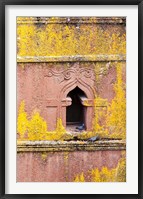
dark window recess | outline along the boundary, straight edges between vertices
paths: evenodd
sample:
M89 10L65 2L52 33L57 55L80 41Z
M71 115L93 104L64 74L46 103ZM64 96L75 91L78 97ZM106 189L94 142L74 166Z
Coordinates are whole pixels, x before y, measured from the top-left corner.
M84 107L81 102L80 98L81 96L86 97L84 93L80 88L76 87L76 88L69 92L70 93L66 96L69 97L72 99L72 103L71 105L67 107L66 112L66 123L67 125L74 124L79 124L84 123Z

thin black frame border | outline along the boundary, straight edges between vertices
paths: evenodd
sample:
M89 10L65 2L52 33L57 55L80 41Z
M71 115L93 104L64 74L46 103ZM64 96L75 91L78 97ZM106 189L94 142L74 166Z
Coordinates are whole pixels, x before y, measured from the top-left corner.
M84 194L86 198L87 197L92 197L103 199L108 199L106 198L113 199L143 199L143 141L143 101L143 0L89 0L85 2L84 0L68 0L68 2L65 0L0 0L0 199L4 199L9 198L13 199L18 198L59 198L68 197L72 198L76 197L76 194L65 195L61 194L5 194L5 99L5 42L5 6L8 5L138 5L138 194ZM83 194L79 194L78 193L78 197L83 197Z

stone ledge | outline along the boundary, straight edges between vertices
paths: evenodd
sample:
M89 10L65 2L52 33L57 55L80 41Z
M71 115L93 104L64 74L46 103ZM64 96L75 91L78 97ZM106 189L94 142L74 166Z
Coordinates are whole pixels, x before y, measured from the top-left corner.
M124 140L101 140L93 142L83 141L18 141L17 144L17 152L51 152L68 151L90 151L109 150L125 150L126 148L126 141Z
M125 24L126 22L126 17L17 17L17 23L20 24L78 24L76 23L81 24Z
M99 54L97 56L97 54L95 55L80 55L58 56L17 56L17 62L21 63L24 62L67 62L84 61L82 62L91 61L125 61L126 59L126 55L124 54L106 55L108 54L105 55Z

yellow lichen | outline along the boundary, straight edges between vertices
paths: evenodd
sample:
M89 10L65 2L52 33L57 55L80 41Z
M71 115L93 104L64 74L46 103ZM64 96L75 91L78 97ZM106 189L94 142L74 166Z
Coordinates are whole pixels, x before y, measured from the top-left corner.
M84 100L83 105L86 106L91 106L91 105L88 100Z
M47 158L47 152L43 152L41 155L42 160L45 161Z
M92 179L93 182L112 182L116 180L115 177L116 169L108 169L108 168L104 166L105 167L102 167L101 171L97 169L99 168L94 169L91 171Z
M102 167L100 171L98 168L97 168L90 170L87 171L87 173L90 173L90 177L91 176L89 180L91 182L126 182L126 160L125 158L121 158L118 163L118 165L114 168L110 169L105 166ZM84 174L82 171L82 173L75 176L74 182L85 182Z
M85 180L83 172L81 174L77 175L76 176L74 182L85 182Z
M69 136L70 138L72 137L68 134L67 134L65 129L62 124L62 121L59 117L57 120L56 130L54 131L47 131L47 124L45 120L40 116L39 112L34 111L31 117L31 119L27 119L27 114L25 111L25 104L24 100L23 100L20 105L18 117L17 124L17 130L19 137L18 139L21 140L27 140L27 139L32 141L37 140L59 140L68 139Z
M121 158L121 159L118 163L117 167L115 168L109 169L106 167L105 166L100 170L97 168L93 169L91 172L91 181L96 182L125 182L126 180L126 162L125 158Z
M69 173L68 168L68 157L69 153L70 152L66 151L64 153L64 157L65 171L65 180L68 181L68 171Z
M96 100L98 99L97 97L94 101L94 108L95 106L94 114L93 127L93 131L98 132L103 131L103 125L102 127L99 123L99 119L102 117L103 113L104 112L100 111L100 109L97 109L96 106Z
M85 131L81 132L81 133L77 135L78 139L82 139L85 140L83 139L87 140L87 139L95 136L98 135L95 131Z
M65 152L64 153L64 159L66 163L68 159L68 156L69 152L67 151Z
M107 99L103 99L99 97L95 97L94 104L94 110L93 127L93 131L92 135L97 135L97 134L101 137L116 138L120 138L125 139L126 135L126 104L125 87L125 83L123 83L122 72L122 62L117 62L119 63L116 63L117 76L116 81L114 85L115 96L109 104L104 101ZM88 138L88 133L86 133L86 136L83 136ZM101 121L105 121L103 125ZM102 104L102 101L103 102L105 103ZM101 103L98 103L100 102L101 100Z
M45 135L47 131L47 125L43 118L42 118L38 112L37 112L33 114L31 120L29 121L28 134L28 139L31 140L43 140L45 139Z
M57 123L56 132L62 135L66 132L65 128L63 126L62 121L59 117L57 120Z
M107 24L104 29L98 24L79 24L79 25L63 23L56 23L43 24L33 23L33 21L30 17L28 21L32 23L20 23L20 20L17 26L17 30L18 52L18 56L49 56L72 55L78 55L113 54L126 54L126 37L125 33L121 34L120 25L115 27L113 26L109 29ZM54 22L54 17L52 19Z
M117 73L117 80L114 86L115 94L115 96L111 102L112 103L108 106L107 117L107 126L110 133L112 137L120 137L124 139L125 139L126 135L126 106L125 89L125 84L123 83L122 76L122 65L123 64L119 63L116 65Z
M17 127L17 131L19 135L19 139L24 139L27 132L28 132L29 122L27 118L27 113L25 111L25 104L24 100L23 100L20 105L19 112L18 112Z
M117 182L126 182L126 159L124 158L122 158L119 163L116 169L116 176Z
M66 131L64 127L63 126L62 121L59 117L57 120L56 130L54 131L52 131L46 132L45 136L45 140L63 140L64 138L64 137L68 136L66 133Z
M105 120L106 118L105 119L106 114L104 113L106 113L106 109L105 109L101 107L97 107L101 104L98 103L101 102L103 103L103 101L105 106L105 102L107 106L106 98L105 100L99 97L96 97L94 101L94 110L93 125L93 131L95 135L99 135L101 137L108 137L108 133L105 127L105 125L101 124L101 120Z

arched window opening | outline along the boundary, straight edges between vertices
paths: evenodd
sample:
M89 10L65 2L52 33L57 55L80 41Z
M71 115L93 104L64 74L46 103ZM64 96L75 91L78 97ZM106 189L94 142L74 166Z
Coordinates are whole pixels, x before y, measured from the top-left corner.
M67 130L76 131L74 130L79 131L80 131L79 127L83 125L83 128L82 127L81 130L83 129L84 130L85 128L85 115L86 111L85 108L82 103L82 99L87 97L86 96L85 93L78 87L76 87L76 88L69 92L67 96L67 97L71 98L71 105L69 106L67 106L66 113L66 124Z

